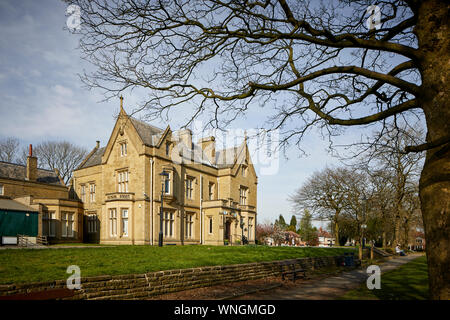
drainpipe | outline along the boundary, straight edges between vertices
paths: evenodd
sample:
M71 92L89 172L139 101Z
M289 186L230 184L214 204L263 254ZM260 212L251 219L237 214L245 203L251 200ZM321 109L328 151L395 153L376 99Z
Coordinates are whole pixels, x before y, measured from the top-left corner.
M150 160L150 231L149 229L150 235L150 244L153 245L154 245L153 230L154 225L153 224L153 175L154 175L153 171L153 167L154 161L152 157Z
M202 203L203 199L203 181L202 174L200 174L200 224L201 228L200 233L200 244L203 244L203 226L204 228L203 219Z

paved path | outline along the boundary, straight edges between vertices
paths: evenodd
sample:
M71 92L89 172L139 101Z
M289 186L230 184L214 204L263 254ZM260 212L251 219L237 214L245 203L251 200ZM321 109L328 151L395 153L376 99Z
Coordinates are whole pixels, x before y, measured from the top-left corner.
M334 276L319 280L308 280L299 284L297 287L288 289L284 288L275 289L269 292L263 292L239 297L236 299L249 300L317 300L334 299L343 295L348 291L358 287L367 280L368 275L365 268L361 269L357 269ZM379 265L382 273L392 270L421 256L417 254L412 254L407 256L394 258Z

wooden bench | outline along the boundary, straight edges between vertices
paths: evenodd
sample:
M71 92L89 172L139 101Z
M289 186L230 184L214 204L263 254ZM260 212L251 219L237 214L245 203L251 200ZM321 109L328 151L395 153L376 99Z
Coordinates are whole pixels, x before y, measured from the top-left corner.
M288 260L285 261L282 261L279 263L281 275L282 275L282 280L286 280L285 279L286 276L291 275L291 280L294 281L301 275L302 278L306 278L306 271L300 266L296 266L296 261Z

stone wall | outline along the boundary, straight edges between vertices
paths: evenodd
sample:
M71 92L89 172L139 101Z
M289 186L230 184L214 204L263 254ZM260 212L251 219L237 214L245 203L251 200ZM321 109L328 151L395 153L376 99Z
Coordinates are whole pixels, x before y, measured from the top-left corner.
M279 260L270 262L263 262L221 266L211 266L154 272L149 273L111 276L102 276L81 278L81 290L67 290L65 280L60 280L48 282L14 285L0 285L0 299L96 299L144 299L154 295L239 281L250 280L281 275ZM291 259L297 266L301 266L307 270L312 270L330 266L336 266L341 256L329 257Z

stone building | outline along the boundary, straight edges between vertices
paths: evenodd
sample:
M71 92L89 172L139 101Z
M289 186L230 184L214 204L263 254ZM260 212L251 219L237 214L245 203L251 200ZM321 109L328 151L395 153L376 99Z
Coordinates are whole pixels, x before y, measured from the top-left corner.
M0 239L2 244L14 244L17 240L17 235L28 235L34 241L37 236L47 236L50 242L79 242L83 240L83 211L81 201L69 198L69 190L62 180L57 172L37 168L37 158L33 156L31 144L26 166L7 162L0 162Z
M257 190L257 177L250 157L246 139L237 147L221 150L215 150L215 137L201 138L196 144L192 140L192 133L189 129L173 131L168 125L166 129L160 129L127 115L123 108L121 99L120 112L107 145L101 148L98 140L96 146L74 172L72 181L73 189L84 206L84 221L85 241L109 244L146 244L157 245L160 229L161 196L163 200L162 228L164 244L179 244L234 245L246 239L253 244L255 239Z

